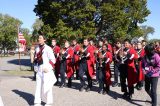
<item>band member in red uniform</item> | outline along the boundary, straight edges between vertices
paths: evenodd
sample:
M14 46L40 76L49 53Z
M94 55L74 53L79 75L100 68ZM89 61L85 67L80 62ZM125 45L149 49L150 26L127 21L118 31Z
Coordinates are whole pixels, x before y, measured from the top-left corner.
M136 86L137 90L141 90L143 86L144 76L144 74L142 68L142 58L144 57L145 53L144 48L143 50L142 44L143 43L139 42L137 44L137 50L136 50L138 55L138 59L136 61L135 59L135 64L138 76L140 76L138 78L138 82Z
M73 65L72 60L74 52L68 41L65 41L65 48L62 50L60 59L61 61L60 68L61 82L60 88L63 88L65 85L65 72L67 74L68 82L67 86L70 87L72 87L72 77L74 73L73 70Z
M133 94L134 94L134 84L138 82L138 77L134 62L134 60L138 58L138 56L136 52L131 46L130 42L127 38L124 42L124 48L122 52L121 59L122 57L122 61L120 65L120 73L121 87L121 91L125 93L124 94L123 97L130 100L131 99ZM127 88L126 80L127 78L128 86L128 91Z
M97 49L93 40L91 39L89 42L90 46L91 46L94 53L95 53L96 49ZM94 65L95 65L96 57L95 59L95 55L92 59Z
M108 93L110 89L111 81L111 75L110 64L112 61L112 56L111 51L110 53L107 49L107 45L103 45L102 50L102 51L98 53L98 64L99 62L98 69L99 85L99 90L100 88L99 93L101 94L103 93L104 94Z
M99 67L98 57L98 53L101 52L102 52L103 41L101 40L99 40L98 45L97 49L96 47L95 55L96 59L95 58L96 62L96 84L98 84L99 80L98 71L99 73L98 69L99 70L98 66Z
M74 55L73 60L74 66L74 70L76 73L76 78L78 81L79 77L78 75L79 71L79 57L80 45L76 42L78 41L74 40L72 41L73 45Z
M143 50L147 44L146 40L142 40L142 44Z
M93 40L91 39L89 42L90 46L94 49L92 50L96 50L97 49Z
M105 44L109 47L107 47L110 52L112 53L113 50L111 44L108 43L107 39L104 39L104 44Z
M119 55L122 48L122 46L120 42L120 41L117 40L113 51L113 55L114 65L114 82L112 86L114 87L118 86L118 79L119 73L120 59L120 55Z
M55 75L57 79L57 83L56 81L55 85L58 85L59 82L58 79L60 72L60 60L59 59L60 47L58 46L57 45L56 39L52 39L52 46L53 52L55 56L56 60L55 66L52 67L55 67Z
M93 48L89 45L89 43L88 39L84 39L83 43L84 45L81 51L80 60L79 75L80 80L81 84L80 92L81 90L82 92L85 88L87 92L91 90L92 84L92 78L93 78L95 73L94 72L94 63L93 65L94 52ZM88 82L88 86L86 86L85 81L84 75L88 76L87 77Z

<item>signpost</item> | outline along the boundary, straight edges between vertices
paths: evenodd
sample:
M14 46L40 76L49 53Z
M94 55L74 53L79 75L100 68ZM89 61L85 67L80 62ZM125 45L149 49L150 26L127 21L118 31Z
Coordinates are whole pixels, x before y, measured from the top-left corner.
M19 66L21 72L21 65L20 56L20 52L19 48L20 50L19 45L19 25L17 25L17 31L18 35L17 33L18 37L17 41L18 43L18 48L19 60L19 65L20 67Z

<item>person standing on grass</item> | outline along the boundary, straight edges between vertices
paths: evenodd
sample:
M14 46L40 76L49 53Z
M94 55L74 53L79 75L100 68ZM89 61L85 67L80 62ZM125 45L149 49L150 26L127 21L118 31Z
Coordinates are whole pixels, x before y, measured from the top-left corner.
M38 38L39 44L35 51L35 71L37 72L36 77L36 90L35 95L34 106L41 106L42 97L43 98L44 98L46 103L45 106L52 106L53 104L53 93L52 89L53 85L56 81L56 78L53 71L53 67L52 67L51 63L54 64L56 63L56 61L55 57L53 53L53 50L49 46L45 44L46 39L45 36L41 35L39 35L39 40Z

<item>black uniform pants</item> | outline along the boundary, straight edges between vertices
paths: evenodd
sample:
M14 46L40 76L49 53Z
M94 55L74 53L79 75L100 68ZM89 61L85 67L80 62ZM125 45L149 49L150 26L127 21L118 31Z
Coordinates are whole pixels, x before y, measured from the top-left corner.
M66 61L61 61L60 68L60 72L61 84L65 84L66 83L65 79L65 75L67 68L67 66ZM72 82L72 78L71 76L68 80L68 84L71 84Z
M127 66L128 68L127 64L120 64L119 68L120 72L120 79L121 87L121 91L127 93L128 91L129 94L133 94L134 92L134 85L133 85L129 87L128 86L128 90L127 90L127 86L126 82L128 74L127 71Z
M92 88L90 87L92 87L92 80L89 74L87 63L86 61L82 61L84 62L80 62L79 72L79 76L80 80L82 86L85 86L85 80L84 75L86 75L88 83L88 87Z
M120 64L115 62L114 65L114 82L117 83L118 83L119 72L119 68Z

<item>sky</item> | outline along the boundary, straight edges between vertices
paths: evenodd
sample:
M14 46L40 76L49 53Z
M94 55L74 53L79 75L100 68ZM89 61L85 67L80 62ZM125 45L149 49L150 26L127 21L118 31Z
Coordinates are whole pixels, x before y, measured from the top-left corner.
M37 0L0 0L0 13L7 14L8 14L13 17L17 18L23 22L23 23L22 27L26 28L30 28L28 29L32 30L32 26L35 21L36 18L39 18L35 16L37 15L33 12L34 7L37 3ZM159 38L160 40L160 11L159 13L160 7L160 0L148 0L147 6L148 8L151 12L151 14L146 18L147 20L143 25L151 26L154 27L155 31L156 32L152 35L149 35L149 39Z

